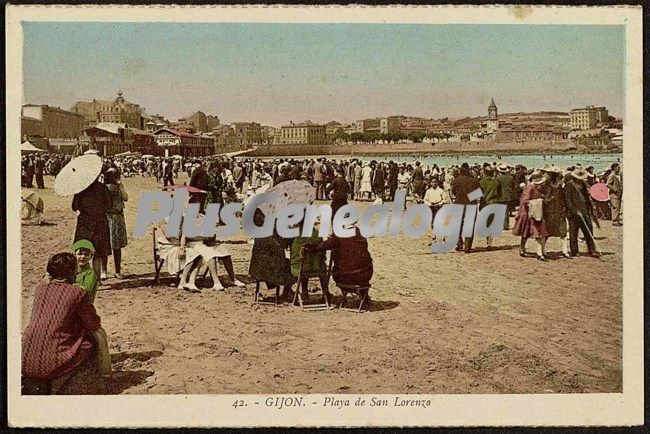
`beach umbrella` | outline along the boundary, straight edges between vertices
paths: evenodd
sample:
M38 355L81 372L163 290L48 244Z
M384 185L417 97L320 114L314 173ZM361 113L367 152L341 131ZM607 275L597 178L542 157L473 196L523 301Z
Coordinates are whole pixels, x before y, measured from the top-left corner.
M41 197L34 192L28 190L21 193L22 202L21 211L21 220L25 222L29 221L36 218L37 220L44 211L44 203Z
M289 180L273 186L265 192L274 194L276 199L274 203L263 203L259 208L264 214L272 213L276 213L284 206L292 204L303 204L307 205L313 203L316 197L315 188L309 182L302 180Z
M589 188L589 193L592 198L597 201L602 202L606 202L610 200L609 193L609 189L605 183L596 183Z
M102 159L98 155L88 154L72 159L59 173L55 178L54 189L57 194L61 196L68 196L73 195L82 191L93 183L97 179L101 172L102 168Z
M192 186L190 186L183 184L177 184L179 185L166 186L165 185L164 190L175 190L181 188L185 188L191 193L206 193L206 191L200 189Z

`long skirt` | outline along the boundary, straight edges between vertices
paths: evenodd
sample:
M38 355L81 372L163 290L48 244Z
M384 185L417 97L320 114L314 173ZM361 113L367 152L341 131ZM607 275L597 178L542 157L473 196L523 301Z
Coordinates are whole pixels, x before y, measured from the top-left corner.
M110 242L112 251L126 247L128 243L127 237L127 233L125 221L123 213L118 213L114 214L109 214L108 219L110 238Z

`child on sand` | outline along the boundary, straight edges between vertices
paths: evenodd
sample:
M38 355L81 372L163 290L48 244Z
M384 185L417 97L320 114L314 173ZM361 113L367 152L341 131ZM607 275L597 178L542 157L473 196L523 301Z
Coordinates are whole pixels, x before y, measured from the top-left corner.
M98 283L97 276L92 265L92 261L95 251L93 244L89 241L85 239L81 239L74 243L71 248L75 255L77 262L77 272L75 282L75 284L82 287L87 293L91 303L93 302L97 291Z

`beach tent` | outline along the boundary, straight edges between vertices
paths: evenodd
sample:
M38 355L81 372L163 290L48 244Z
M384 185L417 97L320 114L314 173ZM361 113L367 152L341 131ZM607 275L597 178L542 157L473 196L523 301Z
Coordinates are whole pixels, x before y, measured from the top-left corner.
M44 150L36 147L29 142L30 141L26 141L21 144L21 152L48 152Z
M136 156L140 156L141 154L140 152L126 151L126 152L115 154L115 157L119 157Z
M232 157L248 153L249 152L253 151L253 149L245 149L247 150L242 150L231 152L219 154L215 154L214 156L221 156L228 157Z

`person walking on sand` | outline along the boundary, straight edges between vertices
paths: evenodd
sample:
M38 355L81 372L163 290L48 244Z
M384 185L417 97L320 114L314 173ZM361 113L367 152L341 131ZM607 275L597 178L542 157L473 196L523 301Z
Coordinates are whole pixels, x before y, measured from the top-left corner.
M621 200L623 188L622 178L620 174L620 163L613 163L611 166L611 171L607 179L606 185L609 189L610 196L612 223L613 226L622 226L621 219Z

